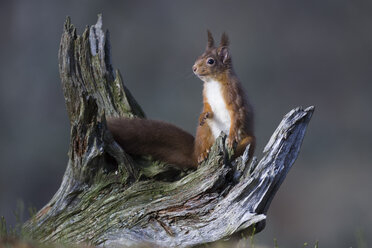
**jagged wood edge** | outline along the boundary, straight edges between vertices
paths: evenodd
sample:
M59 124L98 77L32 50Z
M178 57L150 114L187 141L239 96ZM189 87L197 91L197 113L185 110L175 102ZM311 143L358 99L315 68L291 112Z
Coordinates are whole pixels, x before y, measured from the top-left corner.
M259 229L264 227L265 216L271 201L297 156L309 121L313 111L312 107L306 109L296 108L286 115L265 148L264 155L259 164L255 158L249 166L247 153L233 162L229 162L223 135L217 140L206 162L195 171L175 182L157 181L151 178L137 181L139 173L131 160L112 139L105 126L105 115L116 116L144 116L143 112L129 92L124 86L119 72L114 76L110 60L110 49L108 37L102 30L102 20L100 16L97 24L85 30L81 37L76 35L76 30L67 19L61 41L60 56L60 66L61 78L71 125L71 140L68 165L60 188L50 202L32 219L24 225L33 237L45 242L64 241L73 243L88 242L96 245L115 246L145 243L163 247L176 246L183 247L207 243L238 234L255 224L260 224Z

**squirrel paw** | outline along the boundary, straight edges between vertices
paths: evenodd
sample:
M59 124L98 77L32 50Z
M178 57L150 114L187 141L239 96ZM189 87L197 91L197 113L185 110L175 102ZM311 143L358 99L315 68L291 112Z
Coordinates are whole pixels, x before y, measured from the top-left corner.
M205 112L201 114L199 118L199 125L202 126L203 126L206 120L212 117L212 113L210 112Z
M230 148L234 148L235 146L238 142L238 138L237 136L231 137L229 135L227 142L228 147Z
M205 159L206 161L207 156L208 158L209 150L204 151L206 152L201 153L198 157L198 164L201 164Z

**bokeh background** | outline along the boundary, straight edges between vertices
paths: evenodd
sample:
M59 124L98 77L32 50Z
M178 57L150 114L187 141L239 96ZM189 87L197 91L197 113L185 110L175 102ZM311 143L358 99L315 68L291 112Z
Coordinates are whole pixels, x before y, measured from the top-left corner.
M113 67L121 70L126 84L150 118L172 122L193 134L202 104L202 82L192 75L191 66L206 46L206 28L210 29L218 40L223 30L229 34L235 69L255 107L258 144L256 155L260 157L262 149L284 114L294 107L315 105L316 110L307 132L299 157L276 196L269 210L266 229L255 237L256 243L272 247L276 237L279 247L301 247L305 241L313 245L317 239L321 247L365 247L372 244L372 127L372 1L326 0L302 1L202 1L198 0L182 1L102 1L0 0L0 212L12 226L16 222L14 214L18 200L39 209L51 198L58 188L66 166L69 141L69 125L59 78L57 54L64 21L68 14L81 34L86 25L95 24L98 12L103 14L104 27L110 29Z

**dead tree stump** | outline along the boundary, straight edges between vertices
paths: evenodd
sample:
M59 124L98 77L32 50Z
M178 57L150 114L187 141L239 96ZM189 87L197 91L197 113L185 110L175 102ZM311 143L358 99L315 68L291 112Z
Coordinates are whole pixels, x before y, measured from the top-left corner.
M123 83L119 70L114 73L110 60L109 34L102 31L102 20L100 16L97 23L84 31L82 35L78 36L68 17L65 24L60 46L59 57L60 74L71 128L69 159L61 186L49 203L24 225L33 238L45 242L59 241L71 243L87 242L91 244L111 247L138 244L148 244L159 247L184 247L207 243L230 237L241 232L250 232L254 225L258 232L264 228L266 213L275 194L298 155L303 138L314 109L310 107L306 109L296 108L286 114L266 146L260 161L255 158L248 164L247 148L245 154L233 161L229 160L229 152L225 145L225 136L221 135L216 141L206 161L195 171L180 171L171 166L151 161L134 161L114 141L106 126L106 116L144 117L144 113Z

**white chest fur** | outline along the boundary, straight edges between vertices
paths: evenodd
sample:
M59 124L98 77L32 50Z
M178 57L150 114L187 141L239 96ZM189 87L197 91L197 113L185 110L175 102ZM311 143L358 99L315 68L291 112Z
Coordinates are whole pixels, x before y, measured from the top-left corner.
M216 138L220 135L221 131L228 135L229 133L231 121L230 115L225 101L222 95L222 91L220 83L216 81L209 81L204 83L204 92L208 102L212 108L213 116L211 119L208 119L208 123L211 129L214 138Z

